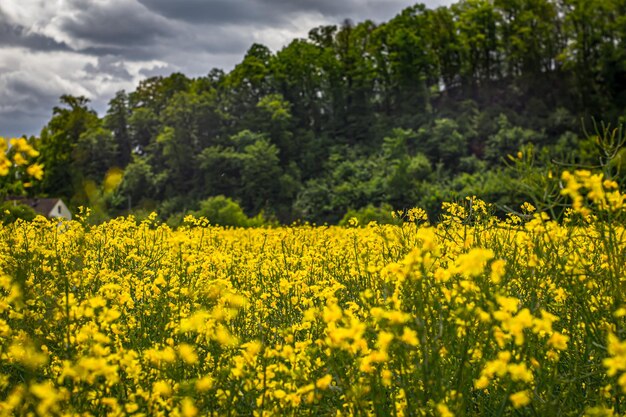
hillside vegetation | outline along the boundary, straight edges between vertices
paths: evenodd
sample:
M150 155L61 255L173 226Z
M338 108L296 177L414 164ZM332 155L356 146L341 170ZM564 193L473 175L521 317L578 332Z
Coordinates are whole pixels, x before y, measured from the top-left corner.
M369 21L313 28L306 39L297 39L276 53L261 45L252 45L240 63L229 73L214 68L205 76L192 79L180 73L146 79L132 92L119 92L110 102L106 114L98 118L83 97L64 96L37 143L47 175L32 193L66 198L74 206L90 204L102 219L131 210L139 215L155 209L164 219L173 216L178 224L184 213L200 209L200 203L217 195L240 206L250 219L263 211L264 218L288 222L298 219L336 223L348 210L423 207L433 216L442 202L475 194L504 208L535 197L519 184L520 167L507 158L521 150L528 156L533 148L530 174L561 170L550 161L588 165L608 164L614 158L612 169L620 168L622 153L602 154L584 132L585 126L593 137L592 117L614 124L623 117L626 104L626 2L622 0L469 0L431 10L419 4L401 11L393 20L379 24ZM102 192L105 176L112 168L123 169L123 180L114 193Z

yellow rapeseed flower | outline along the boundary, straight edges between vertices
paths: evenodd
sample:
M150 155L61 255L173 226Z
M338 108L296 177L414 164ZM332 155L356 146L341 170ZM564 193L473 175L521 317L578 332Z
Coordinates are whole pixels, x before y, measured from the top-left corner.
M155 396L166 397L170 396L172 393L172 389L169 383L163 380L159 380L154 383L152 387L152 392Z
M567 344L569 340L569 337L558 332L554 332L550 337L548 341L548 344L558 350L566 350L567 348Z
M36 179L37 180L42 180L44 175L43 166L44 165L38 164L37 163L29 166L26 171L28 175Z
M523 390L510 395L509 399L515 408L520 408L525 406L529 404L531 400L530 394L528 390Z
M326 374L326 375L316 381L316 384L315 384L318 389L324 390L328 388L331 383L333 378L330 374Z
M440 417L454 417L454 413L451 412L448 407L445 403L438 403L436 407Z

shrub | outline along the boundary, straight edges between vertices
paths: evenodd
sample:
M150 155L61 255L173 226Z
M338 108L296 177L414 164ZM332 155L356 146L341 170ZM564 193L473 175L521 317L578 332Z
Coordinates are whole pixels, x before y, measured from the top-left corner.
M383 204L378 207L371 205L355 210L356 209L350 209L341 220L339 224L343 226L348 225L350 221L350 219L355 218L360 225L366 225L371 222L375 222L381 224L399 224L400 220L392 216L393 208L388 204Z
M37 214L30 206L13 202L11 201L7 201L0 205L0 221L5 224L14 222L18 219L29 221L34 219Z
M251 219L247 216L237 202L228 197L220 195L207 198L207 199L200 202L200 209L194 213L198 217L204 217L208 219L211 224L224 226L245 227L261 226L266 223L261 213Z

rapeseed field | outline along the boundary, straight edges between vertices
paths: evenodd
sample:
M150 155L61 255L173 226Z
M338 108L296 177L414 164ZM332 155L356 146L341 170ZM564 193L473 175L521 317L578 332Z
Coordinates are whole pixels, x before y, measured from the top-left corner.
M298 226L250 229L213 227L204 219L189 218L175 231L152 217L140 222L129 216L91 227L82 217L62 223L41 218L0 226L0 415L46 416L348 416L626 416L626 246L624 199L616 184L586 170L562 175L563 189L572 206L558 223L526 203L518 214L496 219L487 204L475 199L444 205L443 221L431 226L418 208L402 214L402 225Z

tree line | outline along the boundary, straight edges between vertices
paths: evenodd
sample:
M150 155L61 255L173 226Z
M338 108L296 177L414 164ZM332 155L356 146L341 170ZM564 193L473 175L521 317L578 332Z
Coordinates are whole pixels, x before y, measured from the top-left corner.
M626 0L464 0L450 6L430 9L420 4L405 9L388 22L377 24L370 21L312 28L306 39L296 39L277 52L255 43L230 73L214 68L205 77L191 78L180 73L144 79L133 92L118 91L102 118L95 114L84 97L63 96L36 142L47 175L31 192L66 199L73 206L99 206L100 216L157 211L164 218L180 219L188 211L238 206L249 219L261 213L264 218L287 223L299 219L317 222L338 222L350 209L386 210L420 206L435 214L441 201L476 194L503 207L520 203L529 196L519 184L521 170L542 171L554 161L596 164L599 153L582 131L583 122L595 118L617 121L626 116ZM121 182L113 192L104 192L104 181L113 168L122 170Z

